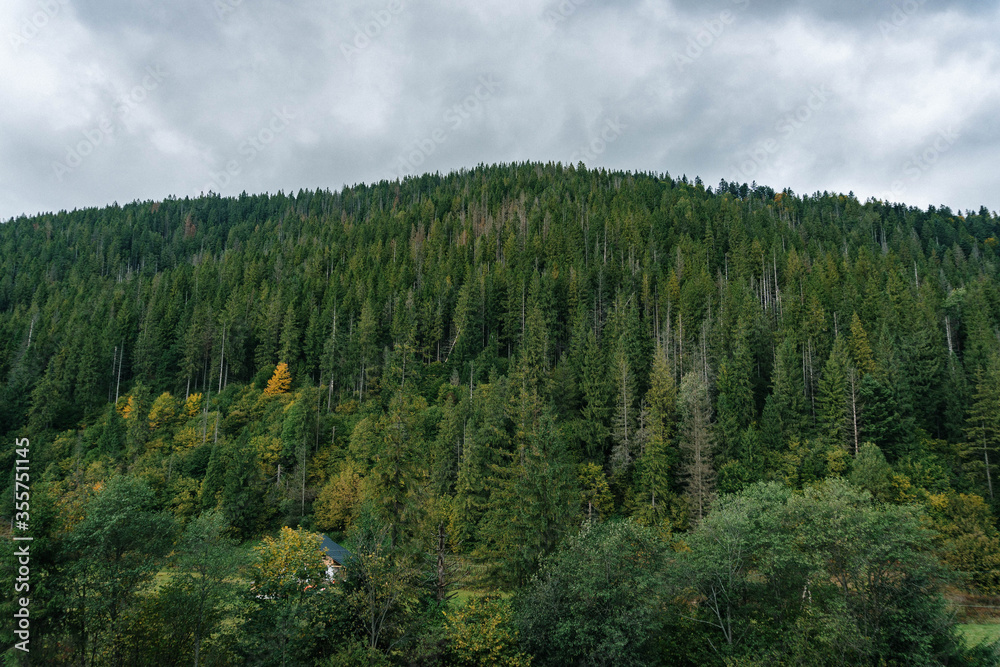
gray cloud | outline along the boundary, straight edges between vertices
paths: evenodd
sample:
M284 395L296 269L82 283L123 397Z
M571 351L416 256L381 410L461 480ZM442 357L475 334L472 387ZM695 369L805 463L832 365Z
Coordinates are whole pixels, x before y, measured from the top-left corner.
M326 187L501 161L548 160L703 177L703 181L751 180L802 193L834 189L925 205L1000 209L993 173L1000 140L1000 50L992 33L1000 14L996 3L944 1L780 3L761 0L714 0L710 3L590 0L492 0L475 4L404 0L328 4L313 0L181 0L167 5L146 0L12 0L0 9L0 76L0 219L43 211L190 195L209 189L225 194Z

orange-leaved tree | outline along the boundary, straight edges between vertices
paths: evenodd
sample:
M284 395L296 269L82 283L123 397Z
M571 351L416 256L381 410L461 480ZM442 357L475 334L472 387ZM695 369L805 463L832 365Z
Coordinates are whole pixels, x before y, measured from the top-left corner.
M268 396L273 396L286 393L289 391L291 384L291 376L286 363L280 362L277 366L265 389L264 394Z

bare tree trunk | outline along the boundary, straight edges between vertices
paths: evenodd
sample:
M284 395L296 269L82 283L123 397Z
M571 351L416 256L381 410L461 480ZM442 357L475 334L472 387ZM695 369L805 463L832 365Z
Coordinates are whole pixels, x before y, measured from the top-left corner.
M121 374L121 363L124 351L124 342L122 348L122 352L118 358L118 367L117 380L115 392L115 403L116 405L119 397L120 382Z
M987 443L985 433L985 424L984 426L983 446L984 456L984 460L989 493L991 501L993 500L993 493L991 477Z
M222 389L223 378L224 358L224 354L226 334L226 328L224 324L224 328L222 342L220 353L220 372L218 392L216 393L221 393Z
M854 450L855 458L858 454L859 448L859 439L858 416L857 404L856 375L855 371L852 367L849 372L849 376L851 391L851 404Z
M440 521L438 525L437 556L437 597L438 601L444 601L447 597L447 576L445 559L446 541L445 524Z

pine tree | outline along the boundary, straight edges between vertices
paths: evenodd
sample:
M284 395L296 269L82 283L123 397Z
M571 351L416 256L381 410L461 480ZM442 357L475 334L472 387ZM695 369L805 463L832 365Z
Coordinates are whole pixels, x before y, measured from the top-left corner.
M602 468L594 463L585 463L578 466L578 482L581 490L580 503L580 510L584 517L589 521L610 516L614 509L614 502L607 479Z
M423 424L423 413L427 408L426 401L418 395L414 396L397 391L390 404L387 412L378 422L371 467L369 492L383 510L383 517L389 529L390 544L396 547L413 544L413 537L425 507L420 498L424 492L425 469L419 463L427 459L428 451Z
M858 397L862 407L861 439L875 443L883 452L891 464L907 453L904 449L913 439L912 428L908 428L908 421L901 416L897 397L892 388L875 373L870 373L863 376L858 385Z
M995 451L1000 441L1000 355L994 352L987 360L986 367L977 369L975 390L967 414L966 436L970 444L981 451L983 459L983 468L987 490L992 503L994 496L992 477L992 470L996 456Z
M488 508L479 526L480 547L477 553L479 558L492 569L494 578L504 586L522 585L536 568L540 558L553 550L577 515L580 496L575 470L551 413L545 412L539 418L535 426L518 445L517 450L506 455L507 463L493 467L492 488Z
M754 419L755 413L753 390L751 383L752 361L746 334L746 323L742 321L738 328L741 332L734 344L733 356L721 364L717 381L718 391L717 407L719 429L726 458L731 459L740 457L739 442L741 433L747 428Z
M286 309L282 324L278 350L278 357L285 363L290 363L297 366L299 355L299 328L297 320L297 313L293 303L289 303Z
M637 427L638 418L634 395L634 379L623 345L619 345L613 359L612 369L615 382L615 409L612 433L614 443L610 463L615 474L621 474L629 470L635 457L639 454Z
M855 405L852 401L851 384L857 385L857 379L849 360L847 347L842 337L838 337L828 358L819 381L819 389L817 399L819 419L823 435L837 445L850 448L856 455L859 435L855 428Z
M677 405L677 390L665 351L659 347L654 355L650 381L650 388L646 396L649 438L636 463L636 480L633 497L634 514L646 525L661 524L673 495L672 490L677 454L673 445Z
M287 393L291 386L291 375L285 362L281 362L277 366L264 391L264 395L269 396L275 396Z
M46 370L31 395L31 407L28 414L32 430L40 430L50 428L64 428L70 411L70 384L67 375L70 350L64 346L49 360Z
M787 337L777 346L772 374L772 395L775 409L781 422L784 433L791 437L799 436L804 427L807 413L805 388L802 372L801 358L791 337Z
M581 386L583 395L583 407L581 415L583 419L585 454L588 459L600 463L604 460L609 430L607 424L610 412L609 405L614 387L609 382L608 367L604 359L604 355L592 329L587 335L582 370Z
M106 391L102 391L101 376L99 370L102 366L98 349L99 342L96 335L84 335L73 393L74 402L84 415L99 406L105 398Z
M715 495L715 470L713 464L715 449L715 428L712 422L712 411L707 386L699 373L691 371L682 378L678 399L678 410L680 414L680 448L683 453L682 472L693 523L697 524L704 518Z
M370 299L365 301L358 325L358 339L360 355L360 368L358 390L359 399L363 398L365 390L370 386L375 370L378 349L377 330L377 322L373 305Z
M862 377L877 370L868 336L856 312L852 316L850 331L850 346L851 358L854 366Z

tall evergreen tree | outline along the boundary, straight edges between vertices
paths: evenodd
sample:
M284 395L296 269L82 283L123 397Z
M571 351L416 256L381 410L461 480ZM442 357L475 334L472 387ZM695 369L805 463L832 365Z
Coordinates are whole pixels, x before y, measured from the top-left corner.
M975 388L972 402L968 409L967 418L966 435L970 444L982 455L982 468L986 489L991 502L994 501L993 469L996 463L996 449L1000 441L1000 354L994 353L988 359L985 368L977 368Z
M712 420L712 411L707 385L702 377L695 371L683 376L678 395L678 411L680 415L680 447L683 455L682 472L693 523L697 524L705 517L715 496L715 473L714 462L716 446L715 426Z

